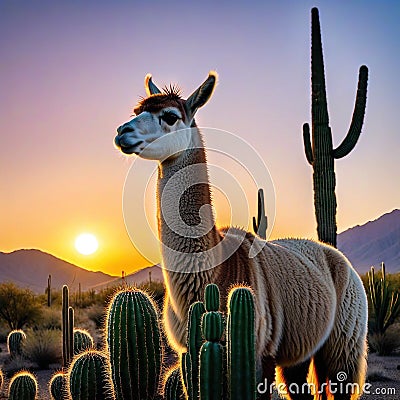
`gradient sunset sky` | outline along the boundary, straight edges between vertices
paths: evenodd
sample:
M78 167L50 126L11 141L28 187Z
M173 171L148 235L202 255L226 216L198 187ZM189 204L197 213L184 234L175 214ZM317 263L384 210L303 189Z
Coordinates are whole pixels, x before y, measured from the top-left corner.
M370 72L366 117L360 141L349 156L336 162L339 232L358 224L362 224L400 206L400 139L399 124L400 102L400 23L400 3L396 1L228 1L217 2L147 1L4 1L0 2L0 162L1 184L0 209L0 251L8 252L22 248L37 248L88 269L120 274L121 270L129 272L149 264L135 249L125 229L122 208L123 185L133 158L127 160L112 146L116 127L128 119L139 96L144 96L143 78L150 71L159 87L172 82L180 84L185 98L203 81L212 68L219 73L219 83L213 97L196 118L198 125L217 128L234 133L256 148L270 170L276 193L276 219L271 238L291 236L317 238L313 204L312 169L305 159L302 138L302 124L310 121L310 11L313 6L319 7L322 29L329 112L335 147L339 144L347 132L353 111L359 66L366 63ZM81 232L91 232L99 239L99 250L91 256L80 255L74 248L74 240ZM251 211L255 213L256 199L252 198Z

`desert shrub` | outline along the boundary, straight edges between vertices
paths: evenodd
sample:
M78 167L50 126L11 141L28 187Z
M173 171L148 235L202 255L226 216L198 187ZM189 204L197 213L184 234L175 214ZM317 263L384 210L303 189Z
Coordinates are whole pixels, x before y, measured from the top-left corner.
M34 328L38 330L52 330L56 329L61 330L61 309L58 307L51 307L43 306L39 317L37 317L35 321Z
M28 359L36 363L40 369L49 369L50 364L60 363L62 353L61 342L61 332L58 330L43 329L45 330L33 330L28 333L26 342L24 344L23 349L23 353L26 357Z
M34 320L40 314L40 305L32 290L18 288L14 283L2 283L0 286L0 316L8 325L11 330L22 329L26 323L27 324Z
M16 355L15 357L11 357L5 360L3 367L3 372L4 372L9 376L21 370L30 368L32 365L30 361L26 359L23 355Z
M371 352L375 352L379 355L383 356L388 355L400 351L400 324L395 324L389 327L385 333L371 333L368 338L369 346Z
M92 321L93 321L97 329L101 329L104 326L106 314L106 307L98 304L94 304L89 308L87 310L87 317Z

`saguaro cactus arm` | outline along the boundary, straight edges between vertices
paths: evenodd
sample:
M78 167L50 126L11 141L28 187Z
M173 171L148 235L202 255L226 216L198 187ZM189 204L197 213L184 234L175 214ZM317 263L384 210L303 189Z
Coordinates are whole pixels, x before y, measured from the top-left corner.
M264 198L264 194L263 189L260 188L258 191L258 212L257 221L255 217L253 217L253 228L255 233L259 236L264 239L266 239L267 223L267 218L265 210Z
M354 110L350 127L348 132L346 136L342 142L337 148L333 150L333 158L338 159L343 158L351 152L355 146L361 133L362 126L363 124L366 106L367 93L368 73L368 68L364 65L359 68L359 75L358 86Z
M309 125L310 124L307 123L303 124L303 134L304 148L307 160L308 161L310 165L312 165L314 160L310 137L310 130Z

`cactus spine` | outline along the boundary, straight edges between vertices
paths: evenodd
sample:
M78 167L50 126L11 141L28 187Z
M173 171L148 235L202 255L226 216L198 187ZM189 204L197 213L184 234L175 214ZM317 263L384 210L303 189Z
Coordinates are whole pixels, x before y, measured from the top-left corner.
M255 334L254 330L255 322L254 299L252 292L247 288L234 288L230 293L228 299L229 304L228 313L227 347L228 357L228 383L230 400L256 399L256 385Z
M73 308L69 306L69 291L68 286L64 285L62 292L62 331L63 353L63 367L67 368L73 357L74 347L74 337L73 333L74 321L74 312Z
M88 331L87 331L83 329L74 329L73 333L74 339L73 345L74 347L74 355L76 355L86 350L93 348L94 344L93 338Z
M184 400L185 398L182 380L181 379L180 368L178 367L171 370L168 375L164 385L164 400Z
M368 274L368 283L369 289L368 294L372 305L374 320L374 329L377 333L384 334L387 329L393 324L396 319L400 314L400 298L399 293L390 289L389 284L386 278L385 264L382 261L381 273L381 277L378 281L375 276L375 271L373 266Z
M203 343L203 338L201 330L201 322L202 316L205 312L205 308L203 302L195 302L189 307L188 322L187 347L188 349L187 353L182 354L181 364L182 366L182 374L185 385L186 394L189 400L194 400L199 398L199 362L200 350Z
M115 294L109 306L107 324L107 345L111 363L112 377L117 400L130 400L153 399L157 391L161 372L162 352L160 329L155 305L149 296L141 290L126 288Z
M337 205L335 191L336 181L334 167L334 160L344 157L352 151L356 144L361 132L365 114L368 74L368 68L364 65L360 67L357 94L352 120L348 133L341 144L335 149L333 148L332 135L329 123L327 104L321 34L318 9L314 7L311 12L312 16L311 77L312 83L312 145L310 139L310 129L307 123L303 125L303 135L306 158L313 168L314 200L318 237L322 241L336 247L337 228L336 223L336 211Z
M23 343L26 339L26 335L23 330L14 330L9 333L9 334L7 338L7 344L8 350L12 358L13 357L23 354L22 353L22 349Z
M9 388L9 392L8 396L9 400L35 400L37 393L37 387L38 387L36 379L32 374L26 371L22 371L13 376L10 382Z
M67 396L68 392L67 385L67 375L61 372L57 372L59 373L54 374L51 379L49 383L49 392L53 400L64 400Z
M200 400L219 400L223 398L224 380L224 370L223 366L224 360L224 351L223 347L219 342L224 331L222 316L219 310L219 288L214 284L206 285L205 294L205 307L207 312L202 317L202 332L206 341L202 346L200 350Z
M75 357L69 368L69 378L68 387L71 400L111 400L115 399L114 393L110 377L110 364L107 356L101 352L93 350L89 350Z
M262 188L261 187L258 191L258 210L257 221L255 217L253 217L253 229L255 233L263 239L266 239L266 235L267 227L268 226L264 200L264 193Z

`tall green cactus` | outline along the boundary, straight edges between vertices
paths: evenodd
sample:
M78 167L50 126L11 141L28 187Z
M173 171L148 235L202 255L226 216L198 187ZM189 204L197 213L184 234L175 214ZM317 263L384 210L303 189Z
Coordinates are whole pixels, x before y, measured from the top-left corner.
M230 400L256 399L256 370L255 347L255 319L254 298L250 288L239 287L232 290L229 295L228 323L227 336L228 380L228 385Z
M318 8L312 8L312 19L311 73L312 87L312 145L310 139L310 129L307 123L303 125L303 135L306 158L313 168L314 200L318 236L319 240L336 247L337 234L336 217L336 211L337 207L335 191L336 181L334 167L334 160L344 157L352 151L356 144L361 132L365 114L368 76L368 68L364 65L360 67L357 94L352 120L348 133L340 145L334 150L328 114L321 35Z
M67 378L68 378L67 374L66 374L62 372L56 372L52 377L49 383L48 387L50 395L53 400L62 400L66 399L68 394L67 383Z
M73 400L114 400L115 398L114 392L111 380L111 369L109 360L106 354L93 350L88 350L75 357L69 368L68 376L69 378L68 387L70 398Z
M73 333L74 335L74 355L76 355L82 352L90 349L94 347L94 342L93 338L87 330L83 329L74 329Z
M63 360L63 367L67 368L71 361L73 357L74 349L74 336L73 332L74 326L74 312L73 308L69 306L69 290L67 285L64 285L62 291L62 342L63 346L62 350Z
M224 349L220 342L224 329L222 315L219 311L219 288L214 284L206 285L205 294L205 307L207 311L202 317L202 331L205 341L200 350L200 366L199 370L200 396L200 400L219 400L223 398L224 382Z
M199 362L200 350L203 343L203 338L201 330L201 320L205 310L204 304L201 302L195 302L189 307L188 321L187 344L187 353L182 354L181 363L182 371L181 371L185 386L185 390L188 400L197 400L199 397L199 382L198 378L199 374Z
M22 354L22 349L23 343L26 339L26 335L23 330L13 330L8 334L7 341L7 347L11 357L14 357Z
M161 338L158 319L154 302L146 293L138 289L126 288L116 293L111 301L108 309L107 326L107 347L111 363L112 377L117 400L130 400L153 399L156 395L161 374L162 352Z
M264 193L262 188L261 187L258 191L258 211L257 220L254 216L253 219L253 229L255 233L263 239L266 239L266 235L267 227L268 226L266 213L265 209L264 198Z
M381 274L380 279L376 279L374 266L368 273L368 295L370 299L373 311L374 324L373 328L377 333L384 334L387 329L393 324L396 319L400 314L400 297L399 292L391 289L390 290L389 283L386 278L385 264L382 261Z
M10 382L8 395L9 400L35 400L37 395L38 387L37 381L33 374L26 371L22 371L13 376Z
M177 368L170 370L166 378L164 385L164 400L185 400L185 396L181 376L181 372L179 366Z

